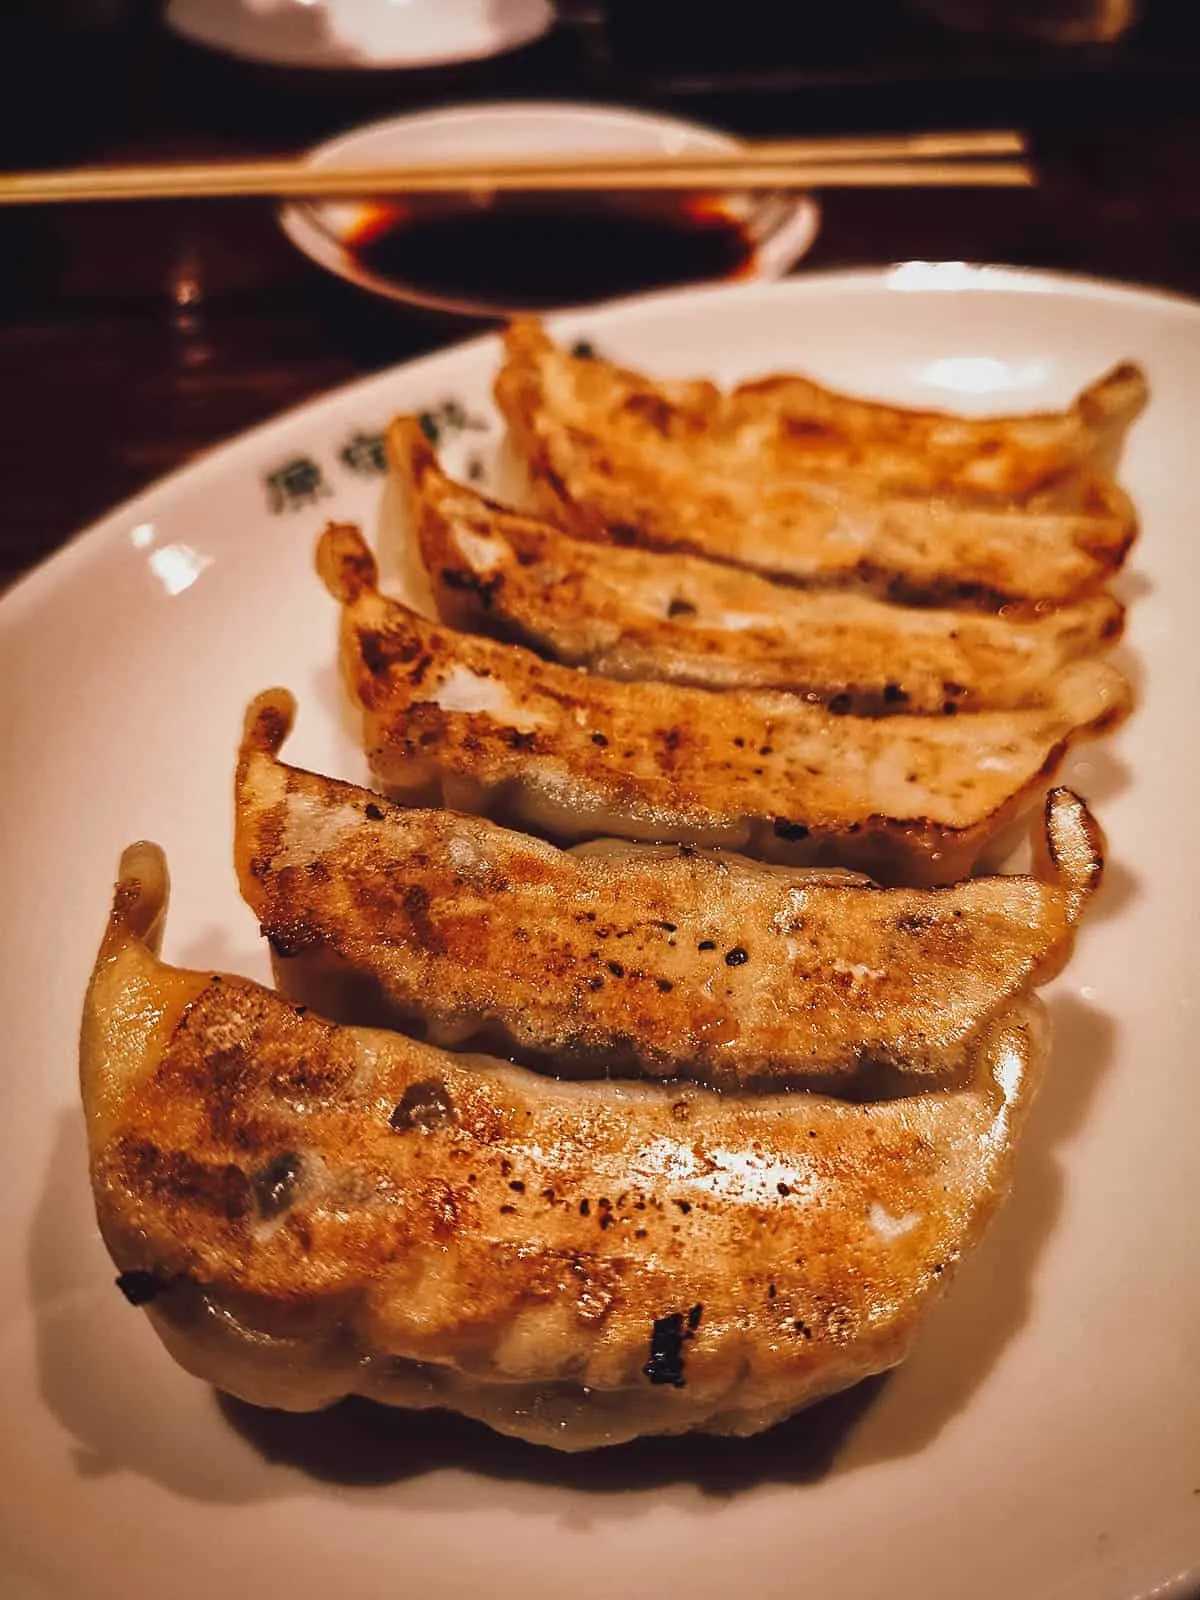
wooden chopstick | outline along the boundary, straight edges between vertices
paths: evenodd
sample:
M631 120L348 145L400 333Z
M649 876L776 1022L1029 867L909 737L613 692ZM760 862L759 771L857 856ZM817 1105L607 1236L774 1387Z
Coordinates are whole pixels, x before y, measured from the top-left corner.
M588 155L544 159L316 167L294 160L86 168L0 175L0 205L245 196L340 197L479 191L567 192L693 188L1030 186L1036 179L1025 162L947 159L961 154L980 156L1020 153L1025 145L1019 133L1003 132L952 135L932 134L882 138L761 142L715 153Z
M729 154L753 155L758 158L809 161L817 163L868 160L918 160L941 157L950 158L1021 156L1029 151L1025 135L1015 129L893 135L826 137L799 139L746 141Z

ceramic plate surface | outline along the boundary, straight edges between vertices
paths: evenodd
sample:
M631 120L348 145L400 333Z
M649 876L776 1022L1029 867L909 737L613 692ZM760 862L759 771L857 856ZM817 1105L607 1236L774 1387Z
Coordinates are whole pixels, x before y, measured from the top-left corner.
M335 70L424 68L488 58L530 43L548 30L555 17L549 0L170 0L165 19L176 32L192 41L233 56L274 65Z
M354 129L310 151L308 163L321 167L417 162L558 158L573 151L616 157L645 153L672 155L735 150L739 141L713 127L653 112L581 102L510 101L464 105L398 116ZM319 265L363 289L385 297L446 311L495 316L497 306L407 285L369 270L353 245L373 209L366 203L328 201L286 203L278 209L280 224L294 244ZM762 281L783 277L811 247L820 226L820 205L811 194L786 193L728 195L723 203L729 214L743 220L756 244L743 278Z
M890 271L662 295L558 319L559 330L665 376L706 372L722 380L788 366L872 396L980 410L1058 405L1116 359L1144 362L1154 395L1126 450L1123 471L1145 526L1123 589L1132 607L1126 660L1139 691L1138 713L1111 744L1085 748L1067 774L1092 800L1107 830L1113 867L1069 971L1048 991L1058 1039L1018 1160L1013 1198L900 1369L755 1441L659 1441L568 1459L504 1441L454 1418L349 1408L322 1418L288 1418L226 1403L172 1365L142 1315L122 1300L93 1222L76 1080L77 1018L121 846L142 836L163 842L175 879L166 958L267 978L268 960L231 868L231 774L243 708L255 691L280 682L297 692L301 716L288 758L352 780L366 775L341 712L334 663L335 609L311 571L314 535L330 515L397 533L380 469L378 432L397 409L429 410L452 470L489 475L499 437L488 397L498 346L488 337L354 385L244 437L119 509L0 603L0 899L5 919L0 1147L5 1226L0 1232L0 1592L9 1600L241 1596L653 1600L675 1597L1111 1600L1196 1594L1200 1576L1200 1274L1197 1270L1197 951L1200 946L1200 855L1191 836L1200 766L1194 707L1200 660L1199 450L1200 306L1104 285L996 269L910 264Z

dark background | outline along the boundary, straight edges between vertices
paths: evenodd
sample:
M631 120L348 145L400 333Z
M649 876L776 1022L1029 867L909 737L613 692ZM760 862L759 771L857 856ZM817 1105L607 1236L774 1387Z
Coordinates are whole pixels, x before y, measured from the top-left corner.
M752 0L708 8L689 0L569 0L551 36L507 57L458 69L417 73L312 74L239 64L176 40L160 25L157 0L6 0L0 20L0 166L10 167L294 151L369 118L451 101L530 96L593 98L659 107L750 134L1019 125L1033 133L1041 177L1037 191L842 192L826 196L823 232L800 270L918 258L984 259L1081 271L1200 292L1200 6L1189 0L1148 0L1139 24L1118 44L1066 46L954 34L895 0L842 0L834 5ZM473 327L374 302L318 272L288 246L262 201L205 202L0 213L0 584L29 567L91 518L205 447L332 385L472 331Z

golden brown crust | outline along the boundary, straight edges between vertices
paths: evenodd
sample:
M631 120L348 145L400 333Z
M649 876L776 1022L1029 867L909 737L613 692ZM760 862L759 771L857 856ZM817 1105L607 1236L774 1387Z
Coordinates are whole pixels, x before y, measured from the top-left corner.
M338 977L350 978L354 1003L363 1005L362 979L405 1024L420 1023L436 1043L479 1041L537 1064L610 1076L633 1071L727 1085L839 1082L859 1097L897 1073L949 1080L963 1071L994 1016L1058 972L1068 958L1084 900L1099 877L1101 854L1089 814L1075 795L1056 790L1040 829L1047 877L978 878L945 890L879 890L868 881L766 868L736 857L643 845L568 853L471 816L394 806L368 791L287 766L276 758L294 709L289 695L275 689L249 707L236 787L235 859L243 895L271 940L281 983L296 997L336 994Z
M101 953L85 1011L80 1072L92 1106L97 1070L108 1082L106 1116L88 1115L92 1178L101 1230L131 1296L144 1301L168 1345L193 1371L253 1401L305 1409L354 1391L407 1404L451 1404L509 1431L569 1449L695 1426L752 1432L812 1399L902 1359L919 1318L981 1231L1007 1184L1013 1142L1036 1079L1044 1041L1035 1009L1003 1014L982 1042L972 1087L862 1106L806 1095L733 1098L676 1086L561 1085L487 1059L450 1056L397 1035L337 1028L240 979L179 971L159 964L119 908L147 897L127 859L113 928Z
M512 324L495 393L540 509L580 538L696 553L796 583L859 583L899 599L994 604L1061 604L1097 590L1122 563L1137 531L1128 499L1096 461L1144 400L1144 378L1129 365L1117 369L1060 416L976 422L847 400L799 380L770 380L762 394L752 384L724 397L710 385L662 384L599 360L579 360L553 345L537 322ZM802 414L790 418L783 395L804 393L832 419L808 426Z
M428 621L371 587L371 557L354 529L330 528L322 540L317 561L331 591L344 600L340 660L351 695L364 712L364 740L373 773L387 791L419 804L440 796L455 809L481 812L567 840L609 835L727 847L764 859L851 865L881 880L934 884L964 877L989 839L1038 799L1071 743L1117 724L1129 708L1129 688L1118 672L1100 662L1082 662L1061 673L1045 708L885 720L836 715L784 693L719 693L654 683L617 683L546 662L519 648L459 634Z
M899 407L837 393L798 375L771 375L738 385L728 396L734 425L761 427L767 417L775 423L774 455L814 475L869 482L882 493L991 499L1004 503L1020 502L1056 486L1064 476L1088 467L1142 411L1149 395L1145 376L1136 364L1124 361L1090 384L1065 411L971 418L939 411Z
M1006 708L1040 703L1058 669L1115 643L1123 628L1123 607L1109 595L1097 595L1032 620L970 612L896 606L857 591L812 591L780 586L748 571L698 557L580 541L543 520L504 508L446 477L416 418L400 417L388 430L388 455L407 493L411 519L441 618L451 626L527 646L552 659L621 679L650 679L708 688L781 688L861 713L936 713L949 703L960 709Z

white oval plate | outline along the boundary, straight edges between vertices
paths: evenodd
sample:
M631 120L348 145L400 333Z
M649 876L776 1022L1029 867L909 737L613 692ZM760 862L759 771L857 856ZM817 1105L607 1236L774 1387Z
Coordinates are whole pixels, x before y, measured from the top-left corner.
M791 366L870 395L983 409L1056 404L1121 356L1146 364L1154 397L1126 452L1124 473L1144 516L1144 534L1127 580L1139 711L1117 739L1074 760L1069 775L1094 801L1110 836L1113 872L1072 965L1050 994L1059 1034L1051 1069L1021 1152L1013 1198L900 1371L755 1441L661 1440L591 1457L563 1458L503 1441L451 1418L379 1413L297 1420L226 1406L169 1362L142 1316L123 1302L93 1224L75 1074L77 1016L120 847L143 835L165 844L175 880L167 959L267 977L268 963L231 873L230 781L242 710L253 692L280 681L298 692L302 717L289 757L353 779L364 766L340 720L332 606L310 570L314 537L325 517L360 518L377 534L384 507L371 436L400 408L441 408L451 467L487 466L497 437L487 397L498 346L488 337L351 386L239 439L115 512L0 603L0 715L4 754L0 878L6 937L0 982L5 1068L0 1087L0 1416L0 1592L14 1600L242 1596L359 1600L383 1595L598 1600L916 1596L923 1600L1112 1600L1195 1593L1200 1577L1200 1318L1196 1186L1200 1093L1195 1046L1200 858L1191 835L1200 765L1193 724L1200 586L1195 398L1200 377L1200 306L1100 284L996 269L914 264L888 271L657 296L560 318L559 328L660 374L736 376Z
M311 150L306 162L317 167L489 158L531 159L540 155L562 156L573 151L591 154L722 152L737 149L737 139L705 125L659 113L586 102L512 101L469 104L407 114L358 127ZM360 202L287 202L277 211L281 226L296 247L322 267L358 287L387 298L448 312L493 317L504 308L485 301L423 290L370 271L352 245L355 233L372 208ZM781 192L768 195L730 194L724 200L730 214L746 220L757 242L743 280L766 281L784 276L811 247L820 226L820 203L809 193Z
M170 0L165 16L170 28L190 41L247 60L298 68L389 70L423 68L484 59L516 49L544 35L555 19L550 0Z

